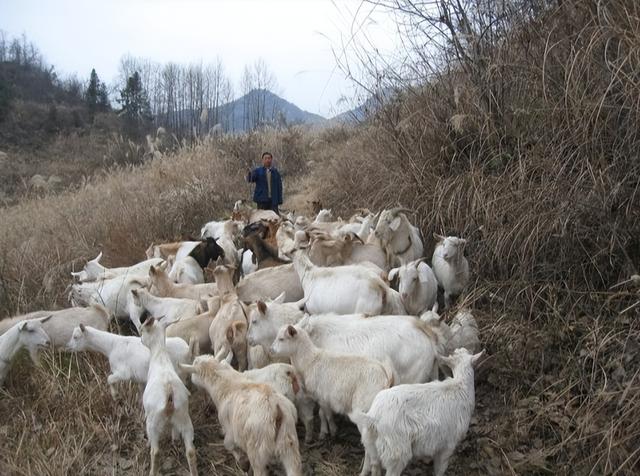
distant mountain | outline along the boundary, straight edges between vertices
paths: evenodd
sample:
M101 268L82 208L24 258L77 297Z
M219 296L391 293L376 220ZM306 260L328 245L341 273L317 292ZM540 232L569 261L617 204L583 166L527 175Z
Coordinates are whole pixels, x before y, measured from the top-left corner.
M262 89L254 89L245 95L231 102L220 106L218 117L225 118L225 129L234 132L242 132L256 124L318 124L327 121L324 117L303 110L268 90Z
M363 103L356 107L343 113L337 115L328 120L332 123L356 123L361 122L373 114L387 101L394 95L391 89L385 89L377 93L368 97Z

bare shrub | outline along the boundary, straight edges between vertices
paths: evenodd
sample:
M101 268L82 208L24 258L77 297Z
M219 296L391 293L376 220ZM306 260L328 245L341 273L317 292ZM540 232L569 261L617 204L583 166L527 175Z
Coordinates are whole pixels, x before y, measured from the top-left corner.
M640 434L640 403L630 394L637 390L640 296L631 284L611 289L637 272L640 261L640 162L637 155L640 138L640 88L636 79L640 64L640 12L636 1L619 0L591 5L584 2L548 2L446 1L436 3L394 0L377 2L397 13L401 28L406 28L407 63L391 70L369 72L387 82L374 87L395 88L396 96L351 137L338 138L326 165L315 170L322 203L344 215L355 207L381 208L396 205L411 207L426 239L426 255L432 251L431 233L451 233L469 238L468 256L478 281L465 302L481 311L480 323L494 361L480 378L477 440L477 447L485 456L482 471L630 474L640 461L636 441ZM364 65L381 64L373 58Z

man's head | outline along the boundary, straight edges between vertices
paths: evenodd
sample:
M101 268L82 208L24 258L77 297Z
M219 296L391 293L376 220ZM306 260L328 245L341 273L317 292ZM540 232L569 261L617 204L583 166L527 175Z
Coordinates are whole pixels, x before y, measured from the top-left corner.
M262 153L262 157L263 165L268 168L271 167L273 158L271 153L267 152Z

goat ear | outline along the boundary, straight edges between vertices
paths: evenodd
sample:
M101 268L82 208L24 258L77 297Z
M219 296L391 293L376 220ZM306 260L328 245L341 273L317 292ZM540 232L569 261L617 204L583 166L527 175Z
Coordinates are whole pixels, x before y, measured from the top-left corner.
M155 267L152 264L149 269L149 275L151 276L156 275L157 271Z
M85 324L81 323L79 325L80 330L84 333L86 330Z
M51 319L51 318L53 315L51 314L43 318L41 318L38 320L42 323L44 323Z
M153 318L147 310L144 310L141 316L140 317L140 323L144 325L150 324L152 323L154 319Z
M138 290L136 289L131 289L131 294L136 298L140 297L139 296Z
M396 216L391 222L389 225L389 227L392 231L396 231L400 226L402 218L400 216Z
M390 270L387 277L388 281L392 281L396 276L399 271L399 268L394 268Z
M247 323L243 321L235 321L232 325L233 328L235 333L237 333L241 334L246 333L247 329Z
M28 331L28 326L27 328L28 322L29 321L25 321L20 324L18 329L20 332L27 331Z
M102 250L97 256L97 257L92 260L94 262L98 263L101 259L103 255Z
M433 273L429 273L428 267L429 266L425 264L422 268L420 265L424 262L422 261L416 265L416 269L418 272L418 278L420 283L424 283L428 282L430 277Z
M437 234L434 231L433 236L434 238L438 243L444 241L445 237L441 235Z
M476 366L479 360L485 353L486 349L483 349L482 351L472 356L471 360L474 367Z
M266 304L262 301L258 300L260 301L257 301L257 306L260 313L264 315L265 313L266 315L267 308Z
M285 302L286 292L287 291L284 291L274 299L272 302L281 304Z
M287 334L291 337L293 337L297 335L297 331L294 326L289 325L287 328Z
M234 330L233 325L229 325L226 331L226 339L229 344L233 343L234 339Z

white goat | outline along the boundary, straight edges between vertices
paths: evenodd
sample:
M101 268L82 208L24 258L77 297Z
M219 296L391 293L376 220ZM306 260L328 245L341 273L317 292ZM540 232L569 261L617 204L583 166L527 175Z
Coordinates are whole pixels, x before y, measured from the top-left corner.
M221 296L221 303L220 308L212 322L209 331L210 339L214 355L224 349L226 356L231 350L229 347L233 340L233 336L229 339L228 334L229 325L235 321L243 322L246 326L248 325L243 303L238 298L234 291ZM247 356L245 347L244 353L235 354L238 364L239 371L247 370Z
M389 281L392 281L397 275L399 279L398 286L398 290L405 308L408 314L417 316L430 309L437 303L437 295L438 283L434 274L430 267L424 261L424 257L418 260L413 261L391 270L388 275Z
M133 277L126 275L122 275L115 278L77 284L73 284L69 296L69 300L73 306L88 306L93 303L97 303L102 305L114 316L118 319L123 320L129 319L129 303L131 290L138 289L146 285L148 281L146 277Z
M235 244L235 240L240 233L239 222L231 220L225 222L222 233L216 243L224 250L224 259L223 261L225 265L236 267L238 266L238 261L237 250Z
M313 223L315 224L320 223L329 223L333 221L333 215L331 210L329 209L323 209L318 212L318 213Z
M304 294L299 278L292 264L278 266L262 269L245 277L239 281L235 291L243 302L252 302L263 299L275 298L283 292L286 292L286 299L292 302L297 301L303 298ZM232 276L233 272L232 268L222 266L218 266L214 272L219 291L222 294L230 291L234 289Z
M393 371L394 382L398 384L407 383L423 383L437 378L436 356L444 350L445 342L427 325L412 316L390 316L386 315L369 317L361 315L345 315L326 314L303 317L296 325L305 330L315 345L329 351L365 356L383 362L388 362Z
M420 258L423 253L423 245L419 230L411 224L404 213L405 209L399 208L392 208L394 209L385 210L381 213L375 229L375 235L380 241L385 250L389 266L397 266Z
M464 248L467 242L466 240L454 236L444 237L434 233L434 237L438 242L435 248L432 259L433 270L439 284L444 289L445 307L449 307L451 303L451 297L461 294L469 282L469 267L467 259L464 256Z
M169 424L172 430L172 434L177 433L181 435L185 446L185 450L191 476L197 476L196 454L193 442L194 432L193 427L189 414L189 392L178 376L166 348L164 327L156 322L154 318L150 317L145 319L141 328L142 342L150 351L149 369L147 378L147 382L143 395L143 403L146 419L146 431L150 446L151 466L149 475L154 476L158 474L158 456L160 439L166 425Z
M271 347L272 354L290 357L292 364L302 378L305 391L318 403L325 415L334 412L350 416L355 412L366 412L377 393L392 386L393 380L391 369L378 361L360 356L335 353L314 346L307 333L297 326L283 326L278 333ZM371 456L365 446L365 466L369 463ZM326 428L321 428L321 438L326 433Z
M81 272L73 272L70 274L80 282L93 281L103 279L110 279L121 275L140 276L145 276L148 272L150 267L160 265L164 260L160 258L152 258L128 267L107 268L100 264L102 253L101 251L98 256L92 260L88 261Z
M354 233L350 232L336 237L325 233L313 234L310 243L309 256L312 262L319 266L327 266L344 265L346 258L350 257L353 249L357 242L364 245L361 239Z
M252 210L251 214L248 221L248 224L252 224L260 221L273 222L277 222L281 219L278 214L271 210Z
M345 257L344 263L347 265L356 264L362 264L368 262L374 264L382 270L388 271L391 268L388 263L386 254L384 249L377 238L372 234L364 245L361 245L355 242L351 250L351 254Z
M148 259L155 258L162 258L166 260L171 257L179 259L180 258L188 256L192 250L202 242L200 241L182 241L180 242L164 243L159 245L151 244L146 251L146 256Z
M243 468L247 470L245 455L255 476L268 476L267 465L274 460L281 462L287 476L302 476L302 468L295 425L297 418L296 408L288 399L268 385L252 382L233 369L226 362L218 362L213 356L198 356L192 366L183 366L192 373L192 383L206 390L216 407L219 421L224 433L224 447L231 452Z
M361 355L382 361L388 360L393 370L395 383L421 383L437 378L436 354L444 352L446 342L445 337L429 326L410 316L392 316L388 315L367 317L361 314L349 315L324 314L305 317L296 304L268 301L250 305L247 340L250 345L259 346L268 349L282 326L297 325L306 330L314 345L331 351Z
M291 221L283 221L280 225L276 233L276 241L278 248L280 257L290 257L293 252L295 248L295 227Z
M297 303L284 303L285 294L283 293L274 300L258 301L254 304L250 305L248 313L249 327L247 335L247 340L249 345L258 346L262 346L264 350L268 351L278 332L282 326L289 325L296 325L304 315L304 314Z
M210 296L217 295L217 285L214 283L191 284L187 283L176 283L171 280L165 271L152 265L149 269L149 290L155 295L159 297L166 297L198 300Z
M461 348L466 348L469 352L475 353L479 351L481 346L479 338L479 331L477 322L471 313L468 309L462 309L456 313L449 327L450 328L451 336L446 345L447 353L450 354L456 349Z
M194 356L203 353L212 353L213 351L209 334L209 330L219 307L209 310L196 316L182 319L167 326L166 331L167 340L171 337L178 337L188 343L193 341L195 346Z
M104 306L97 304L93 304L88 307L75 307L53 311L41 311L6 319L0 320L0 335L12 326L19 322L26 320L37 319L46 316L50 316L50 319L42 322L42 326L49 337L50 341L54 348L61 348L65 346L69 340L75 327L82 324L94 327L103 330L107 330L112 316Z
M306 393L302 387L301 379L292 365L283 363L274 363L259 369L248 370L242 373L242 376L254 382L268 384L273 388L295 404L299 418L305 426L305 443L311 442L313 433L313 422L315 405L312 399L306 395Z
M349 233L355 233L362 241L366 242L370 235L373 227L379 216L369 213L359 220L353 221L340 227L337 231L338 235L345 235Z
M246 276L257 271L258 271L258 264L254 254L253 254L252 250L248 249L242 252L241 260L242 272L242 276Z
M73 330L71 336L66 345L67 350L74 352L85 351L99 352L108 358L111 372L107 379L108 386L112 396L115 400L118 395L116 384L125 381L131 381L141 384L146 383L149 366L150 350L142 344L140 337L132 336L122 336L81 324ZM188 344L181 339L175 338L166 339L166 347L174 368L182 374L181 379L185 379L184 372L179 369L178 363L189 363L192 359L191 351Z
M182 258L176 258L172 265L168 274L169 278L176 283L194 284L201 284L205 282L203 270L195 259L191 256L187 256Z
M318 267L313 264L307 255L299 251L295 253L294 266L304 289L304 302L309 313L316 314L334 312L340 314L363 313L371 315L390 314L405 314L405 310L398 292L390 288L380 277L376 272L366 267L355 265L332 267Z
M379 475L379 464L385 469L387 476L399 476L413 457L429 457L433 459L434 476L442 476L445 472L450 458L459 442L463 439L467 432L475 404L474 372L473 367L483 353L472 355L464 349L458 349L449 357L439 358L453 370L453 378L424 384L402 385L380 392L375 398L367 414L357 412L352 416L364 430L362 440L365 447L372 456L371 464L365 467L361 474L365 475L371 470L374 475Z
M294 227L296 231L300 231L310 225L310 221L309 220L306 216L301 215L297 217L296 217L294 221Z
M195 317L198 313L198 302L192 299L172 298L162 298L152 295L145 289L132 289L130 293L131 297L129 304L130 320L135 324L137 329L140 329L141 319L142 314L146 309L153 317L161 318L165 327L184 318Z
M231 227L236 229L236 233L239 228L243 226L243 222L239 221L229 220L224 220L222 221L212 221L207 223L202 227L201 232L201 238L205 238L210 237L214 238L215 240L219 240L225 232L225 226L229 231L229 227L228 223L236 223Z
M9 370L12 360L15 355L21 348L26 347L30 354L33 361L37 363L37 353L39 348L45 347L49 346L50 342L48 336L42 327L42 323L47 321L48 317L38 320L30 320L17 323L4 333L0 338L0 385L3 384Z

